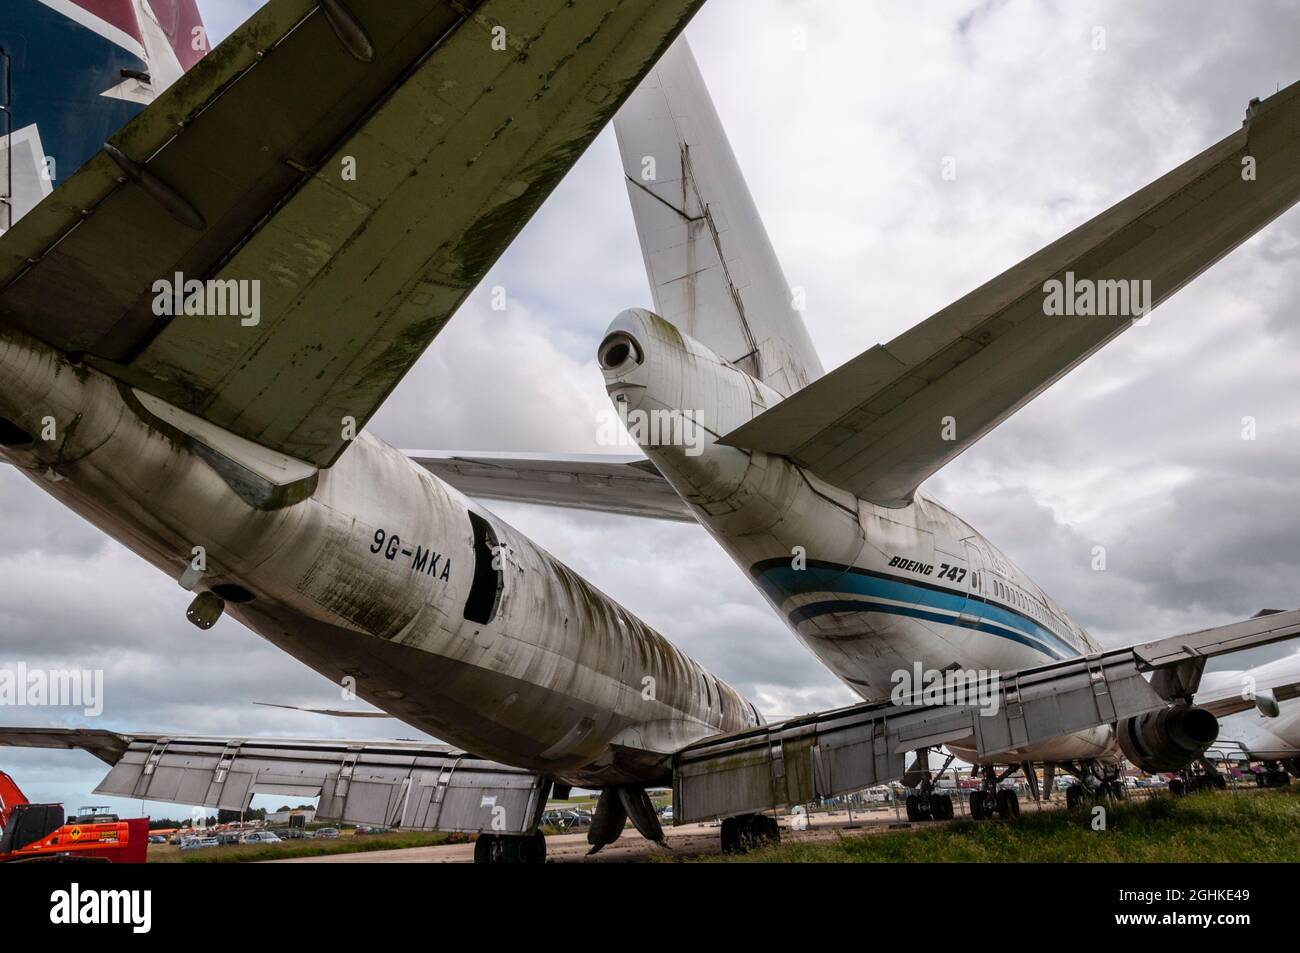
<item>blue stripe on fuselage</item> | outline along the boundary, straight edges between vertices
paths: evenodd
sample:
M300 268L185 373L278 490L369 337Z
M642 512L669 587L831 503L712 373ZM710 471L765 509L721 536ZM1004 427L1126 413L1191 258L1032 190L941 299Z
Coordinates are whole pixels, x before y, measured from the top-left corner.
M845 568L811 560L804 569L795 569L788 558L761 562L751 567L751 573L772 602L779 607L791 597L822 592L847 594L910 604L901 606L880 602L839 599L816 602L792 610L788 615L793 624L822 614L863 612L886 613L940 622L1000 636L1039 650L1056 659L1079 656L1078 649L1030 617L977 597L970 598L963 592L852 567ZM963 620L956 617L957 612L978 618Z

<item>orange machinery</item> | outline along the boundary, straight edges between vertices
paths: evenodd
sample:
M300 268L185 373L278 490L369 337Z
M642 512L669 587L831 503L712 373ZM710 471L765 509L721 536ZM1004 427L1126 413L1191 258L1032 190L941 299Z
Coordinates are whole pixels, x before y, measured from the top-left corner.
M146 859L150 823L147 818L120 820L114 815L92 814L66 822L63 807L57 804L31 804L9 775L0 770L0 862L39 861L143 863Z

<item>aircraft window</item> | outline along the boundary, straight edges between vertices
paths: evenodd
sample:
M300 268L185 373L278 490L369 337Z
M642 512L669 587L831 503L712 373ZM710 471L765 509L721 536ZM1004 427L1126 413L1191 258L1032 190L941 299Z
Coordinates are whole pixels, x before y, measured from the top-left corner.
M474 534L474 549L475 557L474 576L464 612L465 619L482 624L490 623L498 611L504 584L504 574L502 570L494 568L493 563L497 560L498 538L489 523L477 514L470 512L469 517Z

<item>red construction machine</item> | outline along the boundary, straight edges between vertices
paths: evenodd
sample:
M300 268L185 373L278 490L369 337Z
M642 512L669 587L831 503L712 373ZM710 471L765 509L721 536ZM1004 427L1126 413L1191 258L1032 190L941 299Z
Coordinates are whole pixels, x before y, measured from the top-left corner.
M31 804L9 775L0 770L0 862L82 862L145 863L148 845L149 818L121 820L115 815L91 808L67 821L62 804Z

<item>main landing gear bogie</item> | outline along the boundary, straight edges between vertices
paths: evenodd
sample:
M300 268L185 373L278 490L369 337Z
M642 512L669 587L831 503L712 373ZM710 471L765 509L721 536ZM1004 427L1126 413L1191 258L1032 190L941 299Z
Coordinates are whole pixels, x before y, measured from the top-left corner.
M780 830L776 818L766 814L748 814L724 818L721 825L721 845L724 853L741 854L757 847L780 844Z
M950 820L956 815L951 796L944 794L908 794L905 800L905 805L907 820L911 822Z
M989 820L996 817L1008 820L1019 816L1020 811L1018 795L1016 791L1004 788L975 790L970 797L970 805L971 817L975 820Z
M1284 788L1290 786L1291 778L1287 771L1281 768L1279 762L1265 762L1262 770L1255 774L1256 784L1262 788Z
M479 835L474 844L474 862L497 864L544 863L546 855L546 839L540 830L530 835L508 835L485 833Z

